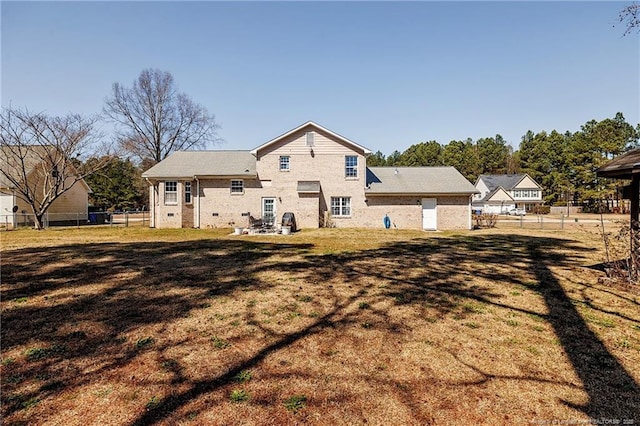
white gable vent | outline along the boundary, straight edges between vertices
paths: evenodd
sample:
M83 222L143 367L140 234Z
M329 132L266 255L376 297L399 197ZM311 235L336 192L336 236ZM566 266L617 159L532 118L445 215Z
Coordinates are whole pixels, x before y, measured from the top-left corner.
M311 147L313 147L315 142L315 133L313 132L307 132L306 135L306 146Z

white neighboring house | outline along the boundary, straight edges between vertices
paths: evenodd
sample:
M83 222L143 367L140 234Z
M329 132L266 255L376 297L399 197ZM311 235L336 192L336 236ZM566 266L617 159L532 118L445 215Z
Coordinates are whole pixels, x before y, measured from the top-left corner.
M527 174L506 174L502 175L480 175L476 181L475 186L480 194L474 194L472 205L475 212L479 210L484 213L493 214L503 214L513 209L519 208L529 212L533 210L535 206L542 204L542 187Z

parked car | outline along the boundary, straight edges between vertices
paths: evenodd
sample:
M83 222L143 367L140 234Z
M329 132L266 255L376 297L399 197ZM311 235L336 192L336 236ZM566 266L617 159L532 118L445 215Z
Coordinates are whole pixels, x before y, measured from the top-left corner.
M509 210L507 214L509 215L520 216L525 216L526 214L526 213L525 209L519 208L516 208Z

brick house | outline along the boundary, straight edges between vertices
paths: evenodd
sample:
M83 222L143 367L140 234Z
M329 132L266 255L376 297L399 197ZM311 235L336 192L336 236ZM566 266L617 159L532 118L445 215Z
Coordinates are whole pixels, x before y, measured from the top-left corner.
M471 199L477 189L453 167L366 167L366 159L370 150L316 123L309 121L249 151L177 151L142 174L150 189L151 226L159 228L247 226L249 215L256 217L274 216L277 224L285 212L294 212L299 228L316 228L329 224L338 227L383 227L383 219L387 214L395 227L402 228L442 230L471 228Z

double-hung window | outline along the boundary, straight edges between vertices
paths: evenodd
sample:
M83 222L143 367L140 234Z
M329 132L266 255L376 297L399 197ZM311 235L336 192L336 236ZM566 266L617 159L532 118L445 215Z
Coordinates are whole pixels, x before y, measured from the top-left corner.
M282 171L289 171L290 169L290 157L288 156L280 156L279 159L279 170Z
M177 194L177 181L166 181L164 184L164 201L165 205L176 205L178 201Z
M345 156L345 177L348 178L357 178L358 176L358 157L356 156Z
M184 199L186 204L191 204L192 202L192 189L191 182L184 182Z
M334 217L347 217L351 216L350 201L350 197L331 197L331 215Z
M243 180L231 180L231 193L234 194L242 194L244 193L244 189Z

